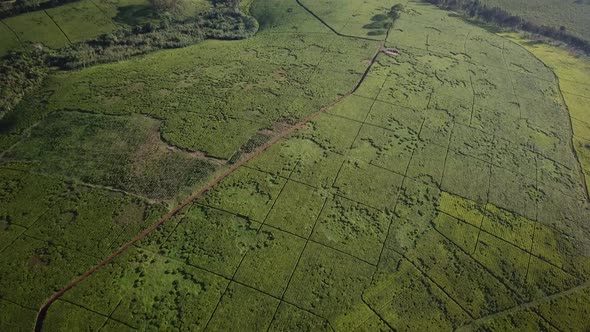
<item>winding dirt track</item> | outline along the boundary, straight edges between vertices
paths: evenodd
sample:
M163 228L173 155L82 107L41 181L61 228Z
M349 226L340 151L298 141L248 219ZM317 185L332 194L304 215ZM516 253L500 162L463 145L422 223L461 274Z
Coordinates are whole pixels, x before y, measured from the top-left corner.
M190 196L172 210L146 229L137 235L95 266L88 270L47 299L38 312L34 330L38 332L42 330L44 320L51 305L68 291L122 254L136 243L146 237L164 223L172 218L184 208L189 205L208 191L243 165L257 156L286 136L303 127L309 122L321 114L330 109L344 99L348 97L358 90L366 78L370 70L376 61L378 56L383 50L385 40L376 40L359 37L342 35L336 31L325 22L314 14L297 0L297 3L319 20L323 24L338 35L343 37L380 42L379 48L377 50L359 81L354 88L322 108L316 112L311 114L296 124L278 133L268 142L255 151L245 156L238 162L208 183L198 192Z

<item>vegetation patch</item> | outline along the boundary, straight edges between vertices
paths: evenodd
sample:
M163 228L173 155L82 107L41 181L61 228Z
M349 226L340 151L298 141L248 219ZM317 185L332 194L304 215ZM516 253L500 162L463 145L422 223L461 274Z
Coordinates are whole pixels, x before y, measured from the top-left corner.
M43 46L55 49L67 46L70 42L67 37L51 17L46 11L39 11L8 18L1 22L11 29L16 35L18 39L22 42L41 43Z
M363 289L369 285L374 268L370 265L339 252L314 243L309 243L294 274L293 279L285 295L285 299L301 307L329 320L334 329L350 329L358 325L372 315L370 309L363 303L361 298Z
M353 256L358 257L371 263L377 263L382 245L384 241L389 223L389 218L382 212L347 199L338 197L327 201L311 239L343 251Z
M271 0L252 2L252 14L260 19L262 29L246 41L209 40L194 46L160 51L127 61L52 73L39 91L29 95L2 121L0 189L0 232L0 305L10 316L0 324L29 328L28 308L35 312L47 297L161 217L169 207L153 201L187 198L210 172L232 157L257 151L271 131L279 131L321 109L306 125L232 171L194 202L190 201L165 222L54 302L45 318L45 328L136 330L228 330L238 325L252 330L421 330L582 328L589 268L587 222L590 211L583 180L584 156L579 152L588 142L583 108L573 108L573 133L567 111L570 105L585 105L584 67L560 66L571 79L557 80L550 68L514 42L428 4L407 2L387 35L372 39L362 25L390 20L383 17L394 4L380 0L321 2ZM154 20L147 13L138 36L165 30L164 16ZM374 55L378 47L398 51Z
M479 19L485 22L495 24L504 27L508 27L521 29L525 31L562 41L585 52L590 52L590 43L585 32L584 37L580 38L578 33L573 34L568 31L564 25L546 25L546 21L538 22L538 19L528 20L518 15L529 16L520 11L513 8L522 5L520 0L513 5L509 6L517 15L513 15L508 11L504 10L505 6L500 7L494 6L486 6L486 1L482 2L471 0L456 1L438 0L427 0L427 2L434 4L442 8L449 10L461 11L470 17ZM582 12L574 13L573 17L581 16L586 9L582 6ZM577 31L578 27L577 22L572 24ZM565 21L571 20L569 16ZM583 23L578 26L584 26Z
M37 171L64 176L73 177L84 182L103 185L158 199L168 199L204 180L214 167L210 162L197 158L185 152L174 150L161 141L159 137L159 122L143 117L122 117L91 114L80 112L59 112L51 115L43 125L35 128L28 139L5 156L9 160L25 161L34 164Z

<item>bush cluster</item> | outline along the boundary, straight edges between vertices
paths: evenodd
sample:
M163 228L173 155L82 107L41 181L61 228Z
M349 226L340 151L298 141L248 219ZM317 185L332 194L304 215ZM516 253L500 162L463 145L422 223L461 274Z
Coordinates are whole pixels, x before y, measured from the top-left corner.
M11 110L20 102L24 95L39 85L47 75L48 69L45 65L43 52L37 49L27 52L7 54L0 63L0 119L7 112Z

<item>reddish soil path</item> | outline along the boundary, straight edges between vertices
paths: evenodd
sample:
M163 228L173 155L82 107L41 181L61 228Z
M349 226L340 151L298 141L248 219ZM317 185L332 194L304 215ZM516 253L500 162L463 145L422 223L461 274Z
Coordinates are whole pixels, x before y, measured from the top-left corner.
M384 43L383 40L357 85L351 90L316 112L311 114L296 124L283 130L275 135L264 145L259 148L255 151L245 156L238 162L208 183L198 192L190 196L172 210L146 229L137 235L99 263L68 284L49 298L40 309L37 315L34 331L41 331L42 329L44 320L51 305L68 291L89 277L123 253L136 243L146 237L164 223L172 218L182 210L211 189L221 181L233 173L244 164L256 157L283 138L303 127L309 122L334 106L357 91L364 81L373 65L376 61L379 54L383 51Z

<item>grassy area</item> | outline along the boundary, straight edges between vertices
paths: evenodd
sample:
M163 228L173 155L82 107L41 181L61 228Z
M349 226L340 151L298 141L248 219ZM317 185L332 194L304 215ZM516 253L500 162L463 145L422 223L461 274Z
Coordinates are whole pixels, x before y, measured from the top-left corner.
M174 276L174 269L140 275L161 261L201 270L202 276L189 278L206 284L214 276L224 279L223 287L202 294L205 305L197 326L225 330L233 321L254 329L278 329L293 326L341 330L391 328L402 329L511 329L550 324L563 324L550 308L568 300L568 312L582 312L588 303L584 283L590 272L590 259L581 251L588 238L582 226L589 213L582 179L569 142L572 136L567 112L551 70L513 42L452 17L432 7L409 3L386 44L400 49L396 58L381 54L359 90L244 166L139 244L144 262L136 269L137 253L128 254L66 295L68 300L105 315L136 328L147 328L155 311L152 295L141 295L150 284L153 278ZM119 303L138 303L127 316L119 314ZM109 296L97 296L93 290L106 283ZM193 320L168 318L167 323L185 326ZM270 23L249 45L276 26ZM169 291L174 299L183 300L183 292ZM50 313L47 319L57 321L64 313ZM301 29L311 31L313 26L305 21ZM463 38L462 43L450 43L445 49L445 42ZM505 315L488 316L511 308ZM157 295L167 304L170 296ZM298 62L306 56L297 53ZM413 42L424 36L424 43Z
M18 37L18 39L22 42L40 43L47 47L54 48L60 48L68 45L69 41L66 36L47 13L46 11L40 11L38 12L32 12L9 18L3 20L3 23L11 29ZM5 43L13 43L10 38L2 38L2 47L7 50L9 46Z
M504 9L514 15L520 16L529 21L542 25L547 25L559 28L563 26L566 30L586 40L590 40L590 27L588 23L588 18L590 15L590 3L582 0L570 0L566 1L554 0L526 1L496 0L485 0L483 3L490 6L496 6Z
M47 88L56 91L48 100L48 110L71 109L82 109L104 114L144 114L163 120L162 137L170 144L192 151L201 151L218 158L229 159L235 151L260 129L268 128L284 119L300 119L354 87L362 75L363 66L376 50L376 43L340 38L330 45L321 46L322 35L302 35L295 41L288 35L264 32L246 41L207 41L202 44L178 50L160 52L138 59L56 75L49 79ZM324 79L330 75L338 77L337 84L330 84ZM222 64L214 62L220 55L229 60ZM249 91L248 96L243 96L243 90ZM193 94L196 88L200 94ZM268 58L276 59L269 63ZM333 61L322 61L329 58Z
M82 194L47 207L39 205L43 215L30 215L31 221L40 220L33 228L7 221L2 235L7 241L4 249L2 297L36 309L47 296L103 257L114 248L129 239L164 211L136 206L117 205L136 194L159 201L173 199L189 193L205 178L212 166L200 152L228 159L262 129L303 117L351 89L359 80L368 60L377 48L376 43L346 39L335 39L332 47L321 45L322 36L300 35L296 41L290 36L266 33L248 41L230 42L211 41L199 46L179 50L159 52L140 59L51 76L42 88L19 105L18 110L2 120L2 163L13 166L26 161L25 174L41 174L45 177L85 182L88 186L101 186L126 191L110 201L98 193ZM72 309L86 318L72 321L70 325L104 323L83 307L59 304L55 312L60 314ZM37 251L50 250L42 270L30 277L25 262ZM303 242L297 238L245 263L254 267L278 251L296 244L295 255ZM277 294L283 289L271 280L258 279L260 284ZM17 293L7 294L19 274L26 286ZM213 193L207 203L218 206L232 201L222 197L215 199ZM121 310L122 317L104 326L117 326L133 313ZM255 272L244 272L239 278L246 281L257 277ZM262 210L252 209L253 217L263 219ZM232 60L221 66L216 60L221 56ZM338 77L338 85L324 79L331 75ZM299 315L298 310L286 309L285 315ZM244 88L250 91L249 98L241 98ZM24 246L29 237L39 242ZM47 326L58 328L62 325L57 321ZM79 234L88 228L92 228L85 237ZM11 188L6 194L9 198L15 195ZM56 276L56 269L69 271ZM94 249L89 242L101 242ZM286 267L283 275L288 276L290 268ZM96 215L86 215L91 210L96 210ZM53 256L66 257L63 262ZM15 221L12 214L5 219ZM271 181L268 186L278 189ZM323 58L338 60L332 63ZM241 205L233 207L240 212Z
M391 2L379 0L373 0L360 2L356 2L343 0L319 2L315 1L304 0L300 2L304 5L336 31L344 35L371 38L378 40L384 39L388 29L393 25L394 18L390 17L390 13L391 7L402 2Z
M13 164L9 166L4 165L0 170L0 182L1 186L0 199L3 209L0 215L0 238L2 242L0 249L0 261L2 281L0 285L0 294L3 299L20 307L35 310L55 291L76 275L89 268L121 244L151 223L165 210L165 206L148 202L144 200L121 194L77 184L62 178L31 174L27 165ZM29 319L18 322L17 316L8 315L0 325L4 327L12 325L23 327L33 324ZM24 315L23 309L18 309L14 315Z
M147 0L111 0L105 1L83 0L52 8L19 15L4 19L0 25L0 31L4 37L0 42L0 56L20 46L19 40L23 42L40 43L47 47L54 48L60 48L69 44L90 39L103 34L113 32L121 27L141 25L148 23L157 23L161 20L154 11ZM188 0L183 2L176 15L179 18L187 18L206 11L212 7L210 0ZM11 30L17 35L19 39L15 39Z
M7 53L11 50L17 49L21 46L17 36L9 27L4 24L0 24L0 34L3 36L2 41L0 44L0 56L1 56Z
M113 117L75 112L58 112L50 115L43 124L33 129L30 137L4 156L7 161L24 161L32 165L33 170L40 173L70 177L85 182L115 188L156 199L170 199L181 193L187 193L197 184L206 179L215 166L210 162L196 157L182 151L178 151L162 142L159 135L160 122L140 116L122 117Z
M576 115L566 95L585 96L584 86L568 66L572 85L564 85L546 65L519 45L426 4L409 2L389 34L384 46L398 49L398 55L379 54L360 88L238 169L131 248L71 290L50 307L43 329L228 330L238 325L246 330L424 330L477 329L508 330L550 326L587 328L583 314L589 305L587 280L590 276L589 235L586 226L590 211L584 180L571 143L579 139L578 127L571 128L568 112ZM261 31L252 38L235 42L209 41L192 47L158 52L133 60L52 75L38 94L27 99L19 116L11 119L1 138L5 139L0 201L10 212L0 216L0 240L7 243L0 254L0 304L9 314L0 327L29 326L30 313L44 298L164 213L164 204L152 202L195 190L203 171L203 154L228 160L238 150L246 150L265 133L278 130L311 114L355 87L380 43L336 35L292 0L254 1L250 10L261 22ZM356 17L353 2L329 6L324 2L305 4L331 24L370 20L376 8L390 8L391 2L374 2ZM343 23L339 31L365 37L366 30ZM130 193L113 192L95 185L114 187ZM28 210L30 197L38 204Z
M559 81L559 87L571 119L571 123L573 131L573 144L585 175L586 181L586 188L590 188L590 108L587 103L590 99L590 63L587 58L580 57L576 57L564 50L544 44L535 43L521 38L517 35L509 33L508 37L521 45L531 52L554 71Z

